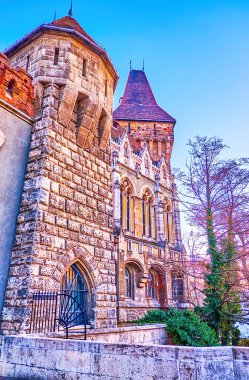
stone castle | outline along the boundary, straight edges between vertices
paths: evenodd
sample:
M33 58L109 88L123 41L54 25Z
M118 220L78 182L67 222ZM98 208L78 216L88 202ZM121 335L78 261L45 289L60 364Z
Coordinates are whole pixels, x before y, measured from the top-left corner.
M124 94L119 106L113 113L113 96L118 79L117 73L106 51L93 40L71 15L47 24L43 24L17 42L0 55L0 296L1 330L3 334L29 332L32 307L32 294L40 290L72 289L76 291L87 291L87 323L97 328L116 327L118 322L123 322L140 317L149 309L184 305L186 282L181 267L184 257L184 249L182 244L177 194L170 165L174 136L175 119L158 106L145 74L144 70L130 70Z

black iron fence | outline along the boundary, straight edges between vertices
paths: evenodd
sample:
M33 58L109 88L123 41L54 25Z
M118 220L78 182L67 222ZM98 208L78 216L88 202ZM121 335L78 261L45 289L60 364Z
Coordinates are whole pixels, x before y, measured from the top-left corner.
M59 292L53 291L40 291L33 294L32 301L32 308L30 328L30 333L40 333L44 334L64 330L67 339L69 335L69 329L76 326L82 326L83 330L77 330L77 333L83 333L85 340L86 338L86 326L87 322L86 318L87 306L87 290L81 290L79 291L63 291Z

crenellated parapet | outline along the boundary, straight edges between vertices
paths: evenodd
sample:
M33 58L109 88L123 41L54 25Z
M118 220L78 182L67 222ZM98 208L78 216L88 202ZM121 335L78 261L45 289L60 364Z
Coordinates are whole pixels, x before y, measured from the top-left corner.
M34 117L34 89L32 83L32 79L30 75L26 73L24 69L20 68L15 69L10 65L7 57L2 53L0 53L0 99L12 106L25 113L30 117Z

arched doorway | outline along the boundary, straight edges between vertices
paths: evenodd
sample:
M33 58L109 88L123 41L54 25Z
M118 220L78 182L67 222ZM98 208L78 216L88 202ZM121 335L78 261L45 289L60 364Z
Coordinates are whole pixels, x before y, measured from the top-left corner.
M78 263L73 263L66 271L62 277L61 286L61 292L70 295L71 297L69 301L68 300L61 303L61 312L67 312L72 314L74 316L71 318L76 318L76 324L79 325L85 322L84 321L77 305L80 305L82 310L87 312L85 314L87 323L91 323L91 320L93 320L93 303L92 286L87 273L83 270L82 266ZM77 317L77 311L79 315Z

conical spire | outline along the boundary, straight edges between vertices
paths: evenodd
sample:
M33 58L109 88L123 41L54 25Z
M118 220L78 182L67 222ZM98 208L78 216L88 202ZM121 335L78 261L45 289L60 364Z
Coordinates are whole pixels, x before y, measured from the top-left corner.
M175 122L175 119L173 118L161 108L158 105L154 96L151 88L143 68L143 70L130 70L124 94L121 102L117 109L114 112L114 119L119 120L138 120L160 122Z
M73 15L72 4L72 0L71 1L70 8L68 14L68 16L72 17Z

